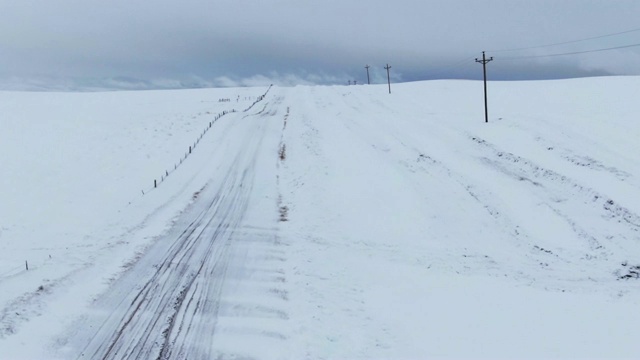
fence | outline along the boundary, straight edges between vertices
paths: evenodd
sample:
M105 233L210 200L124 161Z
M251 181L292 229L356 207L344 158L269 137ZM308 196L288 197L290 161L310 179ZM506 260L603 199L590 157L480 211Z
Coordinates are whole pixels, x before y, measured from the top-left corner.
M234 109L228 111L224 111L216 115L213 120L209 122L207 127L201 132L197 138L188 148L188 149L178 162L174 163L174 167L166 169L164 173L160 177L153 180L153 187L147 188L147 190L141 190L143 196L152 190L155 189L169 177L173 172L178 170L179 166L185 162L192 153L208 131L212 129L214 123L224 116L233 113L238 112ZM273 85L270 85L264 94L257 97L257 99L247 108L243 112L249 111L255 105L265 99L266 96Z

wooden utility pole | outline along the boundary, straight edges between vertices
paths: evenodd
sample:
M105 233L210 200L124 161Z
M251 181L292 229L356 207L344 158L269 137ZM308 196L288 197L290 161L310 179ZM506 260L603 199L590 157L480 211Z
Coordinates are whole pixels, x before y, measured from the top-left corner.
M483 66L484 88L484 94L485 116L485 122L488 123L488 115L487 94L487 89L486 64L494 59L493 58L493 57L486 59L484 50L482 53L482 60L477 59L476 57L475 61L482 64Z
M390 79L390 75L389 71L391 68L391 67L388 63L385 68L387 70L388 80L389 94L391 94Z
M369 86L370 84L369 70L370 66L368 64L364 67L366 68L367 76L367 82Z

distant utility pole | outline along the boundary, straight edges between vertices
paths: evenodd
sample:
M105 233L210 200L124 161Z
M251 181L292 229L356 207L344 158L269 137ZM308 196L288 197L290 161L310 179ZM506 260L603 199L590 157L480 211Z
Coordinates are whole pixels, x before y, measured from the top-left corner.
M494 59L493 58L493 57L486 59L484 50L482 53L482 60L477 59L476 57L475 61L482 64L483 66L484 88L484 94L485 116L485 122L488 123L488 114L487 95L486 68L486 64Z
M354 80L353 83L355 85L357 85L357 80Z
M369 70L370 66L368 64L364 67L366 68L367 76L367 82L369 86L370 84Z
M390 79L390 75L389 71L391 68L391 67L388 63L385 68L387 70L388 80L389 94L391 94Z

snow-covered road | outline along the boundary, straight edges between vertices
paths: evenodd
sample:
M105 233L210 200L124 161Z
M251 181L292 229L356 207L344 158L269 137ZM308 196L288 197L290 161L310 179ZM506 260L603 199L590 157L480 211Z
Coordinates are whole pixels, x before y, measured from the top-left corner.
M171 230L147 249L108 290L93 303L87 315L72 325L78 331L67 340L59 355L64 358L116 359L211 359L229 344L216 347L217 333L223 336L227 326L233 327L234 320L223 321L225 317L241 322L252 316L283 322L287 316L284 311L273 308L271 302L283 302L286 298L285 290L277 288L284 280L281 269L273 264L279 262L276 229L255 227L261 223L272 223L278 212L276 206L261 208L260 198L276 190L274 172L278 157L272 140L278 136L266 136L282 129L283 119L274 117L278 110L278 99L271 99L271 103L260 104L261 111L238 114L228 120L225 136L229 139L222 163L216 166L215 174L202 190L193 195L194 201L175 221ZM247 332L266 341L285 336L255 325L234 330ZM245 298L238 295L238 289L246 283L248 287L258 277L262 293Z

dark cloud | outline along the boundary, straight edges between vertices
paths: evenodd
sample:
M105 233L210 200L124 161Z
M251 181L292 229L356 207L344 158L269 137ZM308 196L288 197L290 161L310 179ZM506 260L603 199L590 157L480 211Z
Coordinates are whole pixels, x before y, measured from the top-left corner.
M370 64L376 82L387 76L381 67L390 62L396 80L407 81L440 78L480 78L480 67L472 61L483 49L496 58L490 65L490 74L496 79L533 79L640 73L640 47L599 54L551 58L526 58L558 52L592 49L640 42L640 31L571 45L512 52L493 51L585 38L634 28L640 15L640 3L635 0L547 0L527 1L505 0L444 0L434 1L400 0L394 2L339 0L227 0L139 1L55 0L0 0L0 78L7 84L57 82L59 86L131 88L219 86L223 84L255 84L261 82L342 83L351 79L366 80L364 64Z

